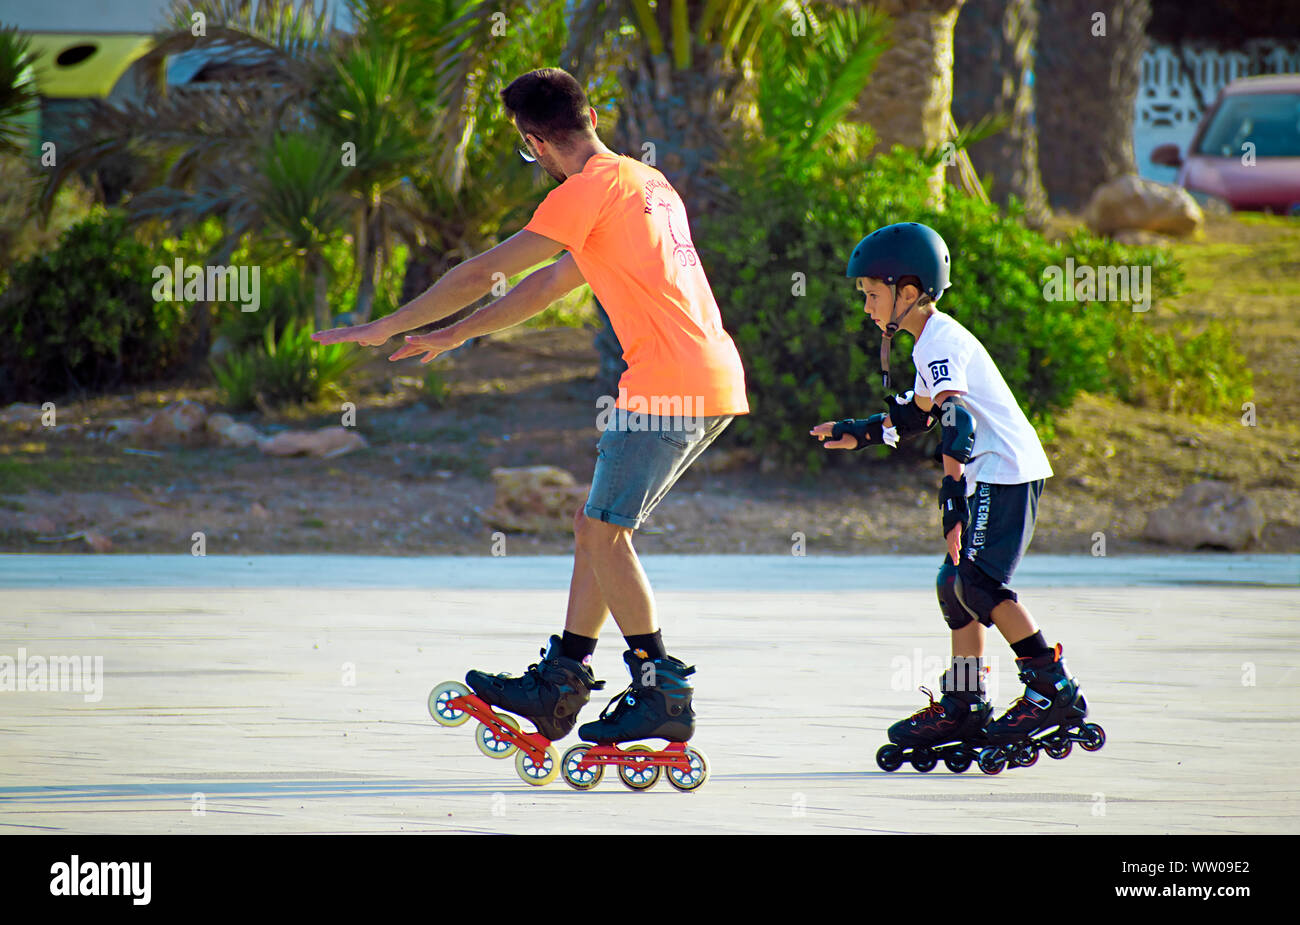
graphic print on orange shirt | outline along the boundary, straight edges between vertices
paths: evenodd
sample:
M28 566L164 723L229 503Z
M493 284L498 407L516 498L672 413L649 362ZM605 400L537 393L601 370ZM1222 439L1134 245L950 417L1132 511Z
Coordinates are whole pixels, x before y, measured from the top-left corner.
M684 207L676 191L665 181L653 177L644 184L645 212L652 215L658 208L664 211L668 232L674 244L673 256L682 267L698 265L698 256L690 236Z

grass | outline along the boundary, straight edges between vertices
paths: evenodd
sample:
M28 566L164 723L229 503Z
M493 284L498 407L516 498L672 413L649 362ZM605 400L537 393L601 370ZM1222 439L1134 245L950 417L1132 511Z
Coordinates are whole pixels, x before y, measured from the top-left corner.
M1185 286L1177 298L1159 303L1143 319L1161 331L1185 325L1199 331L1212 319L1230 322L1252 372L1256 426L1243 425L1243 410L1233 408L1210 416L1129 407L1110 397L1085 395L1058 418L1050 447L1064 472L1101 494L1149 506L1153 497L1175 497L1187 483L1207 479L1229 481L1241 490L1280 488L1300 490L1300 421L1292 410L1292 397L1300 380L1300 221L1246 213L1226 219L1212 219L1204 238L1173 243L1172 250L1185 269Z

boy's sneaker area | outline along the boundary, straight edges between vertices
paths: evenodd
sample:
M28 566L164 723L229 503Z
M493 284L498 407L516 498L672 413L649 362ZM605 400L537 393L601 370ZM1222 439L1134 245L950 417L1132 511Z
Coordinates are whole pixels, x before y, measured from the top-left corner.
M522 676L515 677L505 673L495 674L472 670L466 674L466 683L478 696L490 705L530 720L541 734L551 741L560 740L572 730L580 710L590 700L590 691L603 689L605 682L596 680L589 666L563 655L563 644L560 636L551 636L548 647L539 651L543 658L542 662L531 664Z
M1018 658L1019 678L1026 686L1024 694L1014 702L1006 712L988 727L987 736L991 744L1006 744L1021 740L1039 731L1068 722L1077 722L1087 715L1086 701L1079 691L1079 683L1070 675L1062 657L1063 649L1059 642L1050 653L1031 658Z
M906 747L932 746L954 741L979 742L983 740L985 730L992 717L992 704L988 701L985 689L986 669L982 670L975 690L964 690L954 677L953 669L949 669L940 679L941 698L937 702L928 688L920 688L930 699L929 705L890 727L888 737L892 743Z

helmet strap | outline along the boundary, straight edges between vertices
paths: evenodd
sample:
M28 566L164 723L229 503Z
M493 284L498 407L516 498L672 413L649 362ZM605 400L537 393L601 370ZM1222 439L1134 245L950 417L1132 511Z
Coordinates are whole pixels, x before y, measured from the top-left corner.
M891 283L889 287L891 294L891 316L882 337L881 355L882 382L884 390L888 391L892 388L890 374L890 354L892 343L892 338L898 329L902 321L921 300L922 295L918 295L899 315L897 311L897 286Z

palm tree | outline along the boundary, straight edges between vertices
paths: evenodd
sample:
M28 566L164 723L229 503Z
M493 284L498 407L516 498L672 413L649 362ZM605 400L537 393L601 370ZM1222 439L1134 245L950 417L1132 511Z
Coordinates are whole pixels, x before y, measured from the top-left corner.
M673 0L652 6L647 0L629 0L630 12L599 0L581 0L570 18L570 40L561 61L583 82L600 66L612 67L618 78L618 119L611 138L614 148L653 161L679 192L690 213L699 214L726 208L732 194L723 175L730 152L744 145L770 145L774 158L811 158L821 140L833 130L866 81L882 48L883 21L874 11L819 4L749 0ZM602 362L597 388L612 395L623 367L618 339L602 312L603 325L595 341Z
M348 203L343 194L346 170L339 162L337 149L329 139L298 133L276 135L263 152L258 175L250 190L254 213L261 219L258 234L260 244L298 261L305 278L311 282L316 328L321 329L331 326L331 315L327 298L329 267L322 247L336 236L343 223Z
M959 14L955 29L952 112L958 123L970 123L994 114L1004 118L1005 130L968 148L970 157L981 176L991 180L992 198L1005 205L1012 196L1022 202L1027 222L1040 227L1048 216L1047 201L1039 168L1037 135L1035 129L1035 93L1030 77L1038 28L1037 0L969 0Z
M1141 58L1146 46L1145 28L1151 14L1149 0L1053 0L1042 7L1035 74L1040 162L1044 165L1043 178L1052 206L1076 210L1082 208L1097 186L1120 175L1137 172L1132 136L1136 96L1140 82Z
M933 151L951 139L953 126L951 112L954 26L964 0L882 0L876 5L891 17L890 47L881 57L875 74L860 96L854 117L869 123L876 132L879 147L886 150L897 144L923 151ZM942 166L936 163L930 178L931 196L936 203L942 203L944 175Z
M22 153L25 149L30 117L39 105L39 98L35 85L31 66L36 57L30 50L30 40L22 36L14 29L0 29L0 152Z
M316 121L329 136L334 152L346 149L350 155L344 181L354 204L356 267L360 278L353 313L354 324L369 320L377 277L398 236L414 243L423 241L424 210L409 178L426 160L430 131L422 127L406 48L362 41L327 57L309 108Z

